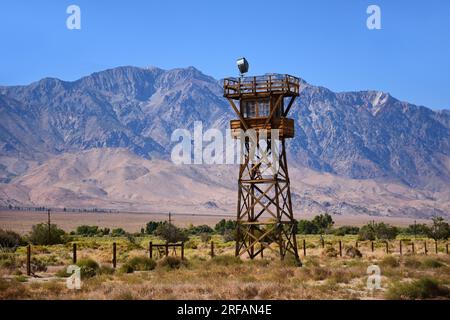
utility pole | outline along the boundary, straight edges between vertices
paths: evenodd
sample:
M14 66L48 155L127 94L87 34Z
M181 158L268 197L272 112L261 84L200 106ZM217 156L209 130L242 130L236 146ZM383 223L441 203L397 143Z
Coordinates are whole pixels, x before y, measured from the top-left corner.
M414 238L416 239L417 238L416 235L416 220L414 220Z
M48 216L48 244L52 244L50 243L51 241L51 210L49 209L47 210Z

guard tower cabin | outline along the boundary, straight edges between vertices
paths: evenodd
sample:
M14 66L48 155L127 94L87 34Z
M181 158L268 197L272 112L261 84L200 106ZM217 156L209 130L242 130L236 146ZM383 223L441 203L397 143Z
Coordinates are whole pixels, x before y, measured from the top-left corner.
M271 129L279 129L279 135L280 139L294 137L294 120L287 118L288 113L295 99L299 94L299 79L290 75L282 75L276 74L253 77L231 78L224 79L224 97L226 97L239 117L237 120L231 120L231 124L232 136L236 139L239 135L239 129L254 129L258 132L259 129L266 129L269 136ZM238 106L233 102L238 101Z
M286 156L285 139L294 138L294 120L286 118L299 92L299 79L289 75L266 75L255 77L229 78L224 80L224 97L226 97L239 119L231 121L232 136L237 139L242 139L244 161L240 166L238 184L238 195L236 229L236 256L248 255L251 260L259 255L263 255L264 250L269 249L276 252L283 260L287 253L292 254L300 266L301 264L298 254L296 235L296 222L293 215L288 169ZM241 131L254 129L258 135L264 128L268 144L264 146L256 143L257 154L264 154L269 156L255 158L251 152L251 142L249 138L241 135ZM279 129L278 137L281 143L279 153L271 148L272 142L270 129Z

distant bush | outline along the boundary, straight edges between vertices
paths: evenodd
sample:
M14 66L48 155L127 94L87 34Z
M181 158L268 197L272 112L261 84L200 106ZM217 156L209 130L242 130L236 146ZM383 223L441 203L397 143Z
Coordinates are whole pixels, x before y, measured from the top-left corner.
M444 298L450 298L450 290L446 287L442 285L437 281L433 279L429 278L422 278L412 282L404 283L395 283L388 289L387 296L389 299L393 299L397 300L402 299L421 299Z
M222 235L223 235L228 231L232 231L236 230L236 222L232 220L228 220L222 219L216 224L214 228L216 232Z
M317 234L318 232L318 228L312 221L306 220L299 220L297 223L297 233L300 234Z
M113 237L118 237L125 236L127 234L125 230L121 228L117 228L112 230L111 235Z
M414 225L410 225L402 230L402 233L406 235L411 235L426 236L429 234L430 230L430 228L425 224L412 224Z
M94 277L99 272L100 268L98 263L92 259L88 258L84 258L86 259L81 259L77 262L77 266L80 267L81 274L82 278L87 278Z
M306 220L299 220L297 223L297 234L321 234L330 233L331 229L334 224L334 222L330 214L324 213L326 214L321 214L314 217L312 221Z
M358 236L358 240L364 241L367 240L390 240L395 239L399 232L398 228L382 222L378 223L371 223L363 226L359 231Z
M356 235L358 234L360 229L359 227L349 226L342 226L333 230L332 229L332 233L338 236L352 235Z
M148 235L154 234L158 227L161 225L168 223L169 222L158 221L160 222L151 221L146 224L145 233L150 234Z
M57 225L53 224L50 225L50 232L47 224L41 223L33 226L30 234L29 239L33 244L38 245L48 245L61 244L66 242L65 233L63 230L58 228Z
M5 248L12 249L17 247L21 244L22 240L21 236L15 232L7 230L0 229L0 248Z
M100 229L98 226L94 226L82 225L76 228L75 234L79 235L84 236L90 237L107 235L111 232L109 228Z
M168 256L159 261L159 265L162 267L167 267L171 269L177 269L181 267L182 266L186 266L186 261L185 261L180 258L171 256Z
M441 217L434 217L433 216L432 221L433 222L428 233L428 236L433 239L438 240L447 240L450 236L450 225Z
M198 226L189 226L189 228L187 230L188 233L194 235L210 234L214 232L214 230L210 227L207 225L200 225Z
M183 242L184 242L190 239L189 238L185 232L174 225L172 224L167 223L161 225L156 229L155 234L156 235L162 239L170 243Z

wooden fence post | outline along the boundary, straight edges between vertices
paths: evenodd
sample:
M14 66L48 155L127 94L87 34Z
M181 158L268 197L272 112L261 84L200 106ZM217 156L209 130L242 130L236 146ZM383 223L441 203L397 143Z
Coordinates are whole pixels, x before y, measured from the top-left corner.
M306 256L306 241L307 240L303 239L303 255Z
M342 242L343 241L339 240L339 254L341 258L342 256Z
M449 245L450 244L446 243L446 254L449 254Z
M359 244L357 240L355 243L356 250L357 249L359 248Z
M214 243L215 242L211 241L211 252L210 253L212 259L214 256Z
M264 247L261 243L261 258L264 258L264 253L263 255L264 249Z
M438 242L439 241L435 240L435 253L438 254Z
M30 243L27 247L27 262L26 260L27 275L30 276L31 274L31 247Z
M323 237L321 237L321 241L322 249L326 248L325 247L325 243Z
M403 252L402 251L402 240L399 241L400 250L400 254L401 256Z
M153 257L153 244L151 240L149 243L149 256L151 260Z
M386 250L386 254L389 254L389 245L388 241L385 242Z
M371 241L371 251L374 252L374 243L375 242Z
M424 241L424 252L426 256L428 253L427 245L427 241Z
M168 242L166 242L165 247L165 254L167 258L169 255L169 249Z
M412 254L415 254L415 246L414 242L411 243L412 249Z
M182 242L181 245L181 259L184 260L184 242Z
M73 243L73 255L72 259L73 257L72 261L73 259L73 264L76 264L77 262L77 244L75 243Z
M113 245L113 258L112 260L113 268L116 268L117 263L116 254L116 242L114 242Z

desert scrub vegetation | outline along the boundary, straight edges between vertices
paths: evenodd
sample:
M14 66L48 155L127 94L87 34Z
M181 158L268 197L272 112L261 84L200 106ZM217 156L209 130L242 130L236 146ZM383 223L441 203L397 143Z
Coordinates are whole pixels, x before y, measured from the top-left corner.
M387 294L387 298L392 299L398 300L403 299L417 299L450 298L450 289L434 279L426 277L427 278L423 278L409 282L395 283L390 286Z
M288 255L283 262L269 249L265 250L263 259L250 260L244 256L240 258L235 257L234 222L224 220L213 228L206 226L191 226L174 229L167 223L161 222L149 223L138 233L124 233L120 230L113 232L93 226L85 226L62 236L64 243L32 245L33 272L36 276L26 277L25 258L29 235L23 237L17 246L13 240L14 249L0 254L0 299L175 299L181 297L188 299L382 299L447 299L446 292L450 285L450 256L445 254L445 241L439 241L439 255L434 254L434 246L430 244L428 255L425 255L422 244L427 238L417 238L415 255L407 250L412 241L410 235L400 233L390 247L390 254L386 254L384 242L375 240L373 253L371 249L371 240L357 243L359 230L347 226L336 231L327 216L315 220L318 234L298 234L299 251L303 264L302 268L296 267L294 258ZM66 268L72 263L72 243L77 243L78 264L82 269L82 289L74 291L65 287ZM162 244L171 237L185 240L184 260L180 259L180 250L170 253L169 257L160 256L159 252L154 252L153 259L148 258L149 243ZM382 289L371 293L366 289L367 267L373 264L380 266L382 277ZM117 247L117 270L112 267L112 243ZM404 239L403 256L399 254L398 239ZM210 256L210 241L214 242L215 257ZM304 258L302 248L303 238L306 242L307 254ZM338 256L339 240L342 244L343 256ZM312 227L303 222L305 228Z

